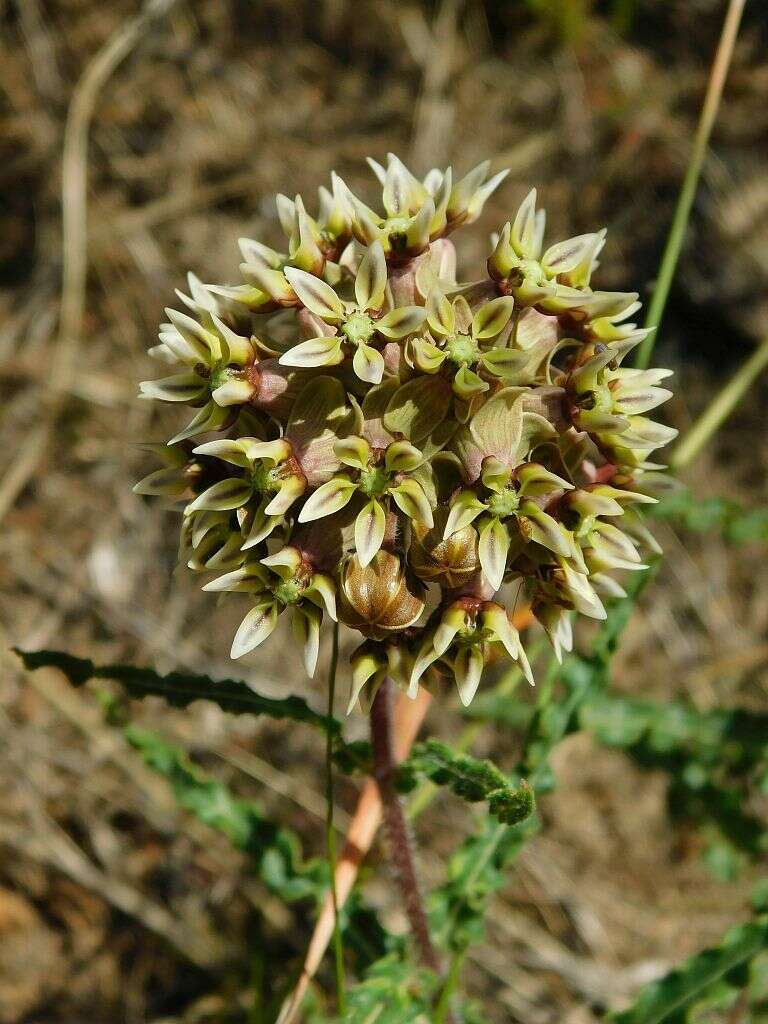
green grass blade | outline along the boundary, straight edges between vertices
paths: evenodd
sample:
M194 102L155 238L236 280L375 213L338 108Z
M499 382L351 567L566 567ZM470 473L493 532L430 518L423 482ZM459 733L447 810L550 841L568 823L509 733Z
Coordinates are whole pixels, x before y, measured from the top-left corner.
M676 470L682 469L695 459L710 439L735 409L744 395L768 365L768 335L766 335L753 353L736 372L730 380L717 394L695 423L687 432L673 451L670 461L672 468Z
M643 369L648 366L676 270L712 129L716 118L744 7L745 0L730 0L718 46L713 62L706 94L680 194L666 244L644 326L654 329L639 346L635 365Z

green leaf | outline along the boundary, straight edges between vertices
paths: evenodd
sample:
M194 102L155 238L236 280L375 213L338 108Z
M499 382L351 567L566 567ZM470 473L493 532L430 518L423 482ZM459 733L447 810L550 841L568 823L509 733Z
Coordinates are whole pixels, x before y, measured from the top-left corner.
M707 844L703 858L717 877L732 877L744 855L760 860L768 849L768 830L765 821L747 812L750 799L768 769L768 715L730 708L699 711L685 702L665 703L638 700L598 690L588 694L568 726L568 732L579 728L588 732L601 744L623 750L642 769L668 771L670 778L667 801L671 818L689 823L703 832ZM500 723L511 729L531 728L533 717L540 716L539 729L562 724L559 710L552 707L541 713L529 705L509 701L491 693L480 696L466 712L467 717ZM551 787L552 780L539 776L538 789Z
M176 671L163 676L152 669L119 664L97 666L89 659L82 659L61 651L47 650L29 652L13 648L29 671L45 667L58 668L66 675L72 685L81 686L91 679L108 679L119 683L130 698L139 699L150 696L160 697L175 707L184 708L198 700L209 700L228 712L236 714L247 713L307 723L325 731L329 729L338 738L342 732L340 722L313 711L303 699L295 696L277 699L265 697L254 691L244 682L232 679L215 680L208 676Z
M718 877L732 877L738 866L740 853L760 860L768 848L768 830L765 821L747 812L751 789L768 766L768 716L730 708L701 712L684 702L664 703L637 700L596 692L582 705L578 716L580 726L593 734L600 743L625 750L641 768L667 770L671 778L667 800L671 817L691 823L704 831L708 842L705 854L706 863Z
M642 757L662 760L673 754L702 764L729 768L743 774L760 764L768 755L765 738L768 734L768 715L730 708L700 711L685 702L663 703L607 695L588 701L579 712L580 723L602 743L623 748L642 748Z
M534 793L524 781L513 787L502 772L488 760L482 760L466 755L454 754L449 747L433 738L415 746L410 756L399 768L398 787L404 793L414 788L420 775L424 775L437 785L450 787L451 791L469 802L488 801L490 813L505 824L515 824L528 818L534 809Z
M762 917L750 923L736 927L727 932L721 944L697 954L660 980L643 989L633 1006L621 1012L609 1014L608 1020L614 1024L659 1024L671 1020L684 1020L683 1012L707 994L708 989L737 971L768 947L768 917Z
M321 861L302 863L299 841L293 834L266 820L255 803L235 796L224 784L213 778L206 777L189 759L184 752L153 732L135 725L129 725L124 730L127 740L137 749L148 766L169 780L178 804L206 824L227 836L232 845L253 857L259 877L273 893L289 901L311 897L319 900L324 896L327 871Z
M329 881L327 862L322 858L304 859L299 838L291 831L266 819L257 803L237 796L222 782L203 773L183 751L150 730L131 724L124 729L127 740L138 750L147 765L170 782L179 805L209 826L224 834L234 846L249 855L256 875L272 894L288 902L311 899L318 908L326 897ZM353 892L343 909L341 923L347 935L348 945L356 951L360 964L366 965L383 955L389 940L373 911L363 905L357 893Z
M391 953L378 961L369 968L364 979L347 993L347 1010L342 1017L333 1018L334 1024L419 1024L429 1024L433 997L438 985L438 979L428 971L416 969L399 953ZM308 1024L331 1024L326 1015L310 1015Z

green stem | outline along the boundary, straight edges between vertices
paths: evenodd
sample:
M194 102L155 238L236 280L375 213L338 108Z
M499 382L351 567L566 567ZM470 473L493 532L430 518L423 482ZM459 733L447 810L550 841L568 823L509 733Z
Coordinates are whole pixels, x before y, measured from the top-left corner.
M326 734L326 847L330 878L330 885L334 914L333 944L334 948L337 998L339 1016L345 1014L345 976L343 942L339 921L339 911L336 886L336 872L337 862L334 823L333 750L333 733L330 727L334 711L335 688L339 651L339 626L335 621L332 634L332 649L328 677L328 701L327 710L329 727Z
M458 986L463 965L467 951L467 947L463 946L452 954L448 970L434 1013L433 1024L445 1024L449 1020L451 1000Z
M744 395L768 364L768 334L753 353L725 386L717 394L675 449L670 460L672 467L678 470L688 465L700 452L706 443L735 409Z
M647 368L666 304L682 246L704 159L720 102L727 72L730 64L744 6L746 0L730 0L711 71L706 94L685 175L661 263L656 284L645 321L645 327L654 329L639 346L636 363L639 368Z

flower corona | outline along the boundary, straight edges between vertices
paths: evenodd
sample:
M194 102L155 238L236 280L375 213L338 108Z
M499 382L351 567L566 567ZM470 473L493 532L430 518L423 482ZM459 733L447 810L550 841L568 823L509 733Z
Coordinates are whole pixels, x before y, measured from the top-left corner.
M526 599L559 655L571 648L573 614L604 618L602 598L623 593L612 573L643 568L639 546L653 544L639 513L663 478L651 455L676 433L645 415L671 396L660 384L669 371L626 368L622 362L648 333L631 322L639 307L636 293L595 290L591 284L605 230L544 246L545 218L533 189L493 241L487 265L467 283L457 282L456 228L474 221L506 173L488 177L488 161L454 183L451 169L430 171L422 182L390 153L386 167L369 161L382 189L381 212L367 206L334 174L313 218L300 198L278 197L278 217L286 238L282 251L242 238L241 283L207 286L189 274L189 294L177 293L187 311L169 310L152 355L176 368L171 375L141 384L142 397L191 406L193 419L165 445L149 446L163 463L134 488L141 494L164 494L184 502L182 540L190 568L217 575L203 589L242 592L251 603L232 644L232 658L244 656L269 637L287 610L310 676L316 667L323 616L340 619L364 638L352 657L352 706L388 674L413 696L440 666L454 675L462 702L471 701L488 660L500 654L514 659L532 682L530 668L510 611L515 600Z

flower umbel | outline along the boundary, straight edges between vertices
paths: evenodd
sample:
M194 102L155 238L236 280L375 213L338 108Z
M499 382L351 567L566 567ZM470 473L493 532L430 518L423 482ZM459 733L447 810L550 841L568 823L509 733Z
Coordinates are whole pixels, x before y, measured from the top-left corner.
M641 547L654 544L639 515L662 477L650 457L676 434L647 415L669 398L666 369L634 370L621 363L646 334L632 320L639 307L636 293L598 291L592 285L605 230L544 245L545 218L532 191L493 241L485 278L464 286L456 281L455 229L473 221L506 175L484 163L456 181L450 167L418 179L391 153L385 166L369 161L382 189L379 210L364 204L335 173L313 217L300 197L278 196L278 218L286 240L276 248L243 238L240 282L206 286L191 274L183 311L169 309L152 355L177 369L171 376L141 384L142 397L193 407L193 419L165 446L149 446L161 463L134 490L185 502L181 545L192 570L220 574L204 590L245 594L250 603L232 645L232 657L244 657L269 637L286 610L310 676L317 662L323 615L339 619L364 639L353 655L351 702L369 701L386 675L412 695L448 669L465 704L473 698L489 659L511 657L532 682L530 667L508 605L524 596L560 656L572 646L574 614L604 618L603 598L623 593L616 575L643 567Z

